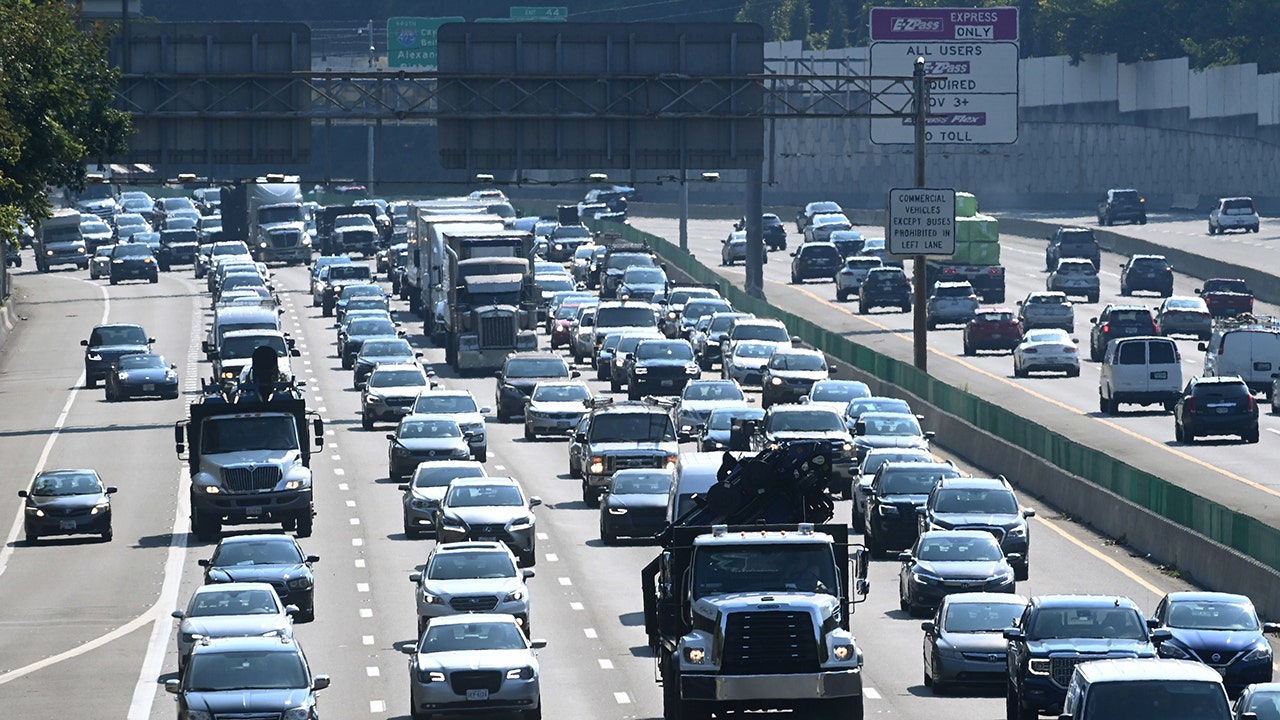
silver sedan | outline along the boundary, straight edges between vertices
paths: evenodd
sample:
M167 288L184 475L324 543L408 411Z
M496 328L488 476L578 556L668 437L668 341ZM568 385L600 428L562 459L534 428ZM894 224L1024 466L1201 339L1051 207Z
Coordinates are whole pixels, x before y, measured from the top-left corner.
M546 640L528 640L512 616L496 614L465 614L438 618L429 625L417 643L402 648L410 656L409 673L411 707L410 714L414 717L456 713L522 712L528 718L541 716L539 665L535 650L545 647Z

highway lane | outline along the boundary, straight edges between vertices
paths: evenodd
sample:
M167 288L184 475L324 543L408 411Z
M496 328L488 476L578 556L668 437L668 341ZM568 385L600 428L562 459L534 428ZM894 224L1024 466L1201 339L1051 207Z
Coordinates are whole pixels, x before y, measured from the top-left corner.
M1074 336L1082 342L1082 376L1072 379L1057 375L1036 375L1021 380L1013 377L1011 356L1004 354L963 357L959 327L945 327L929 332L930 373L958 387L963 387L1069 435L1084 444L1130 459L1141 467L1272 524L1280 524L1280 479L1268 471L1280 424L1264 404L1261 419L1262 443L1244 446L1232 438L1215 438L1190 446L1174 442L1172 415L1154 407L1123 406L1119 416L1103 416L1098 410L1098 364L1087 359L1089 320L1108 302L1140 303L1155 308L1160 300L1154 293L1123 298L1118 295L1120 256L1105 252L1102 261L1102 293L1098 304L1077 303ZM824 326L839 331L883 353L911 362L912 340L910 315L877 310L866 316L857 315L856 302L836 303L832 283L812 282L797 286L788 285L789 257L775 253L765 267L766 293L772 303L793 312L803 312ZM1043 239L1002 237L1002 259L1007 269L1008 305L1045 285ZM724 277L740 283L744 277L742 267L718 268L720 240L728 233L729 220L690 220L690 249ZM1192 339L1178 339L1185 379L1201 373L1204 356ZM677 236L674 218L633 218L635 226L668 238ZM1175 294L1190 294L1199 281L1185 276L1175 277ZM862 228L871 236L883 235L882 228ZM1276 312L1276 308L1259 303L1259 312Z
M286 323L298 339L310 397L327 420L327 450L314 462L319 515L314 536L301 542L308 552L318 553L317 620L296 629L316 672L332 674L335 686L320 696L325 717L405 718L408 674L397 645L412 638L414 609L408 575L425 557L431 541L408 541L401 534L399 492L386 478L386 425L365 433L357 423L358 397L333 352L333 329L306 300L302 270L282 269L276 278L286 304ZM637 574L657 549L640 545L601 547L597 538L597 516L581 504L577 483L566 476L564 441L524 442L517 424L498 424L491 419L489 472L515 475L546 502L539 510L538 574L532 581L534 634L551 642L542 655L547 715L601 718L660 718L661 696L644 643ZM88 629L102 634L155 603L163 580L164 552L178 497L170 424L183 413L180 403L144 402L94 406L101 413L81 417L101 391L77 395L67 426L107 429L100 433L59 434L51 454L69 464L90 464L104 471L145 477L157 507L123 488L117 504L118 534L112 545L73 542L35 548L11 544L10 570L0 576L5 667L12 650L39 659L56 654L98 635L79 629L78 622L106 609L116 614ZM59 717L67 707L89 717L125 717L151 641L161 643L164 673L176 668L168 607L160 609L159 634L146 625L97 649L0 685L0 701L24 718ZM896 605L896 561L873 563L871 599L859 606L853 622L867 654L868 711L922 718L944 714L980 718L1001 718L1004 709L997 694L934 698L920 686L919 619L903 618ZM1150 609L1162 592L1187 585L1042 507L1035 523L1032 578L1018 588L1025 594L1074 590L1124 593ZM4 457L22 458L20 478L10 477L10 494L29 477L40 452L13 438L27 428L52 426L78 371L79 356L73 349L65 363L52 362L22 383L23 403L49 408L30 415L0 417L0 442L14 443L21 455L0 444ZM45 317L35 317L0 358L1 393L16 392L11 379L34 354L75 343L100 316L92 314L79 329L59 328L40 334L30 328L45 327ZM193 332L190 302L148 301L145 321L157 338ZM87 304L93 289L68 275L22 277L35 302L70 307L64 284ZM453 378L433 347L426 354L448 385L472 389L483 404L492 404L492 378ZM207 556L211 547L181 536L192 545L179 572L178 606L201 580L194 559ZM172 704L158 686L162 676L143 677L145 717L171 718ZM156 287L126 285L108 290L114 297L195 287L175 274ZM184 340L162 350L173 357L190 345ZM22 606L46 610L43 617L16 613ZM64 700L67 676L76 678L74 694ZM841 502L837 518L848 518L848 503ZM40 576L52 565L60 568L53 578Z

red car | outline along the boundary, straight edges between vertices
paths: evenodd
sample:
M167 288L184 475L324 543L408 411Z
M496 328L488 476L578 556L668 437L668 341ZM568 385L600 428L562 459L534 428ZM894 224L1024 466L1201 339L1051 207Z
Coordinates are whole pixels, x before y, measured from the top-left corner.
M1008 307L984 307L978 309L974 316L966 325L963 332L963 354L970 357L980 350L996 350L1011 351L1020 344L1022 337L1022 328L1015 312Z

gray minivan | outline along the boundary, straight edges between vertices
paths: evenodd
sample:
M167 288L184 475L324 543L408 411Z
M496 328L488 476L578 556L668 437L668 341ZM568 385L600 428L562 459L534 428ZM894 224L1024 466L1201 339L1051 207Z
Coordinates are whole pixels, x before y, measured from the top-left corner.
M1180 397L1183 385L1180 356L1175 342L1169 338L1156 336L1138 336L1110 340L1101 363L1099 386L1099 405L1101 413L1116 414L1121 403L1146 406L1156 404L1171 412Z
M1162 720L1227 720L1232 717L1221 676L1208 666L1196 661L1158 658L1125 658L1090 661L1076 665L1068 687L1060 720L1117 720L1123 718L1158 718Z

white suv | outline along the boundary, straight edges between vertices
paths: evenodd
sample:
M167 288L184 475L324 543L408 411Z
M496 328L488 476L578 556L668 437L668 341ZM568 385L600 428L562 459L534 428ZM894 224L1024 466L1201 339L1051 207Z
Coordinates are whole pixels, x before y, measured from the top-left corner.
M517 568L517 560L504 543L493 541L465 541L435 545L424 564L424 571L412 573L408 578L417 586L416 595L419 638L433 618L464 613L485 613L494 612L512 615L528 636L529 629L530 605L526 580L534 576L534 570Z
M1208 231L1210 235L1221 234L1229 230L1239 230L1258 233L1260 220L1253 200L1249 197L1232 197L1219 199L1216 206L1211 210L1208 221Z

